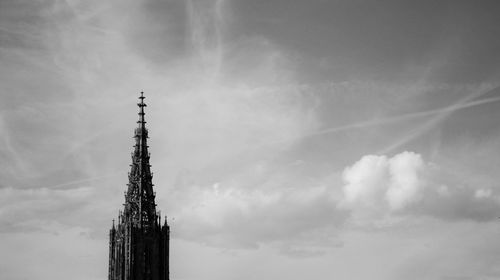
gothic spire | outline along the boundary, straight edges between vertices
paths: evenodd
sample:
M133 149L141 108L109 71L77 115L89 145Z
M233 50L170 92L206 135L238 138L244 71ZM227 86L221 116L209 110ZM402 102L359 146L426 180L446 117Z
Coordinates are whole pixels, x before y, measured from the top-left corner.
M146 125L144 108L147 106L144 102L145 97L142 91L138 105L139 109L139 114L138 126L135 130L134 136L135 140L134 151L132 154L132 159L131 170L129 174L129 179L128 190L126 196L127 211L134 219L139 224L150 223L151 220L155 220L156 214L152 178L149 161L150 155L149 155L147 142L148 136L148 131L145 125Z
M114 220L110 231L108 280L169 280L169 250L170 228L166 223L162 226L160 222L160 214L156 212L155 195L153 189L151 167L149 163L150 157L147 144L148 132L146 127L144 95L141 91L139 106L139 116L138 125L134 131L135 144L133 150L131 167L128 177L128 188L125 194L124 210L119 212L117 226Z

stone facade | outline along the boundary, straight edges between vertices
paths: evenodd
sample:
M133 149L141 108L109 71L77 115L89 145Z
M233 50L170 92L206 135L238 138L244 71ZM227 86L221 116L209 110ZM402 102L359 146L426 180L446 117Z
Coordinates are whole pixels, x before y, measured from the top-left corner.
M147 143L148 131L145 126L144 110L145 105L143 93L141 93L139 108L139 117L138 126L135 130L135 144L132 159L131 170L128 176L129 178L128 188L125 194L124 210L119 212L118 221L116 227L114 221L110 231L109 252L109 280L169 280L169 245L170 231L166 217L162 226L161 221L161 215L156 211L155 194L153 190L152 175L149 162L150 156Z

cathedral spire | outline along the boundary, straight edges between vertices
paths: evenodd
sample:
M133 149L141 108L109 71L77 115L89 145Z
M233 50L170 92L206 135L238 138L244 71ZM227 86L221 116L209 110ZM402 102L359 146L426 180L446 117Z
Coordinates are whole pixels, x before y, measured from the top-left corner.
M132 159L131 170L129 174L129 182L126 197L126 210L132 217L135 222L141 227L152 227L151 221L154 221L156 216L156 207L152 181L152 175L149 162L150 156L148 150L147 140L148 138L148 131L145 125L146 125L144 108L147 106L144 102L145 97L143 92L141 92L140 101L138 104L139 110L138 116L139 114L138 126L135 130L134 136L135 140L134 151L132 154Z
M160 225L160 215L156 212L155 195L153 188L151 166L149 162L150 157L147 144L148 132L146 125L144 107L146 107L144 95L141 91L139 106L139 116L138 125L134 131L135 144L132 154L132 162L130 166L128 188L125 194L124 210L119 212L118 223L115 228L114 220L110 231L109 280L169 280L169 243L170 229L168 224Z

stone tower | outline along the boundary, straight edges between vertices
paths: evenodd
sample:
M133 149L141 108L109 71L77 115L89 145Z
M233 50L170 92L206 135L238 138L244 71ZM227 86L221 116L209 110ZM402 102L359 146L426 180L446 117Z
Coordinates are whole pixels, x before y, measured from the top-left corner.
M156 212L155 195L152 182L152 175L149 162L150 156L147 143L148 131L145 126L146 122L144 116L145 98L141 92L139 107L139 115L138 126L135 130L135 144L132 159L131 170L128 175L129 181L125 197L124 210L119 212L117 226L114 220L110 231L109 252L109 280L169 280L169 238L170 232L166 217L162 226L160 213Z

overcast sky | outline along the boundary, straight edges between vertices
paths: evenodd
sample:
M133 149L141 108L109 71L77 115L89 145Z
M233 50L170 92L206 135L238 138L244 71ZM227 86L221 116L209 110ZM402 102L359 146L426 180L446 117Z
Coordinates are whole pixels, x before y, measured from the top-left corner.
M120 0L98 1L76 0L0 0L0 249L0 278L8 280L107 279L108 253L108 231L124 200L137 115L138 92L145 91L152 165L158 208L168 217L171 228L171 278L177 280L317 280L330 279L345 280L500 279L500 35L499 1L307 0Z

